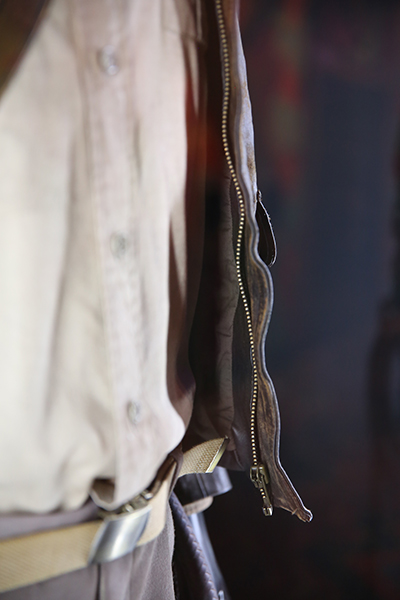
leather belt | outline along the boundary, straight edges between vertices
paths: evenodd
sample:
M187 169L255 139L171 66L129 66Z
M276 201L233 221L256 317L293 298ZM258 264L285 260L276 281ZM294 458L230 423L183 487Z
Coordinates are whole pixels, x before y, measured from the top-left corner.
M0 592L26 586L82 568L94 563L102 563L114 560L133 551L135 547L143 545L156 538L164 527L166 520L166 508L176 467L175 460L166 460L150 489L143 492L114 512L100 511L97 520L59 529L51 530L0 541ZM183 464L179 476L190 473L211 473L218 463L227 445L227 438L218 438L196 446L184 454Z

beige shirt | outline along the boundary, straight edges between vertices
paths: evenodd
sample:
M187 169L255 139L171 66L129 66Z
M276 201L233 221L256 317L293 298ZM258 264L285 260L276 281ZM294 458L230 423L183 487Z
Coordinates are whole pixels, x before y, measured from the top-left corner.
M30 46L0 102L0 511L39 511L76 508L86 500L96 478L115 480L112 496L97 500L109 508L120 504L147 487L168 452L180 442L190 417L193 385L186 363L179 364L180 344L184 344L190 250L187 240L198 242L187 228L188 127L196 128L199 111L199 60L202 44L200 3L187 0L53 0ZM201 213L200 194L191 196L193 214Z

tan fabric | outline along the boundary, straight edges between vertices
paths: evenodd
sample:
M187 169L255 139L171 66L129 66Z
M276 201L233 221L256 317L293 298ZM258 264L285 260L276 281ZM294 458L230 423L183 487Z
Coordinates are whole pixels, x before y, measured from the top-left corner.
M11 539L0 541L0 592L29 585L73 571L84 568L88 565L88 557L94 539L103 521L97 519L71 527L49 530ZM171 469L156 495L149 502L151 509L150 515L146 528L137 545L142 546L150 542L160 535L164 528L166 523L168 500L174 468Z
M90 556L90 549L102 524L102 520L98 519L69 527L52 529L23 536L0 540L0 592L22 587L86 567ZM136 546L146 545L160 535L166 523L168 500L177 463L172 461L153 496L148 502L151 510L145 529ZM225 447L224 440L210 440L185 453L180 475L195 472L212 472L221 455L221 448ZM209 507L212 502L212 496L187 506L187 514L193 514Z
M180 472L180 476L192 473L211 473L217 465L225 450L228 443L227 438L217 438L195 446L186 452L184 456L184 461Z
M166 526L161 534L154 540L120 559L101 565L94 565L39 583L0 594L1 600L174 600L175 598L171 565L174 545L174 529L170 510L167 506L167 519Z
M148 543L159 535L165 526L166 515L166 511L171 488L171 484L175 469L172 468L157 493L149 502L151 509L148 522L145 530L138 542L139 547Z
M190 503L183 506L183 508L187 516L189 516L203 512L209 508L212 504L214 499L212 496L207 496L209 497L202 498L196 501Z
M198 248L198 240L186 226L185 193L189 192L187 127L196 132L199 110L199 59L202 49L201 17L194 1L176 0L53 0L34 40L0 102L0 511L49 511L59 508L71 510L85 502L95 478L115 478L115 494L103 503L108 508L122 504L147 486L168 452L180 442L192 410L192 378L186 364L180 361L187 317L195 300L196 276L190 244ZM200 194L191 194L191 210L200 214ZM192 219L201 237L201 222Z
M72 528L60 529L48 531L21 538L17 538L0 542L0 559L1 563L0 576L0 591L21 587L75 570L80 569L87 565L87 559L93 539L102 522L94 521L74 527L74 535L70 535ZM61 548L61 552L53 551L57 548Z

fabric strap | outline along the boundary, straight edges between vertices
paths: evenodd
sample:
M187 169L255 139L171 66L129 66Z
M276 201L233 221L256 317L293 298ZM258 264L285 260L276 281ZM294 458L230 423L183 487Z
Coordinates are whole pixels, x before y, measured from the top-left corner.
M50 530L0 541L0 592L22 587L86 567L92 543L103 522L101 519L60 529ZM145 529L137 545L141 546L156 538L163 530L166 520L166 509L172 481L174 477L175 466L171 466L163 477L161 484L154 495L148 502L151 507L150 515ZM199 445L184 454L183 464L180 474L212 472L223 452L227 442L223 437Z

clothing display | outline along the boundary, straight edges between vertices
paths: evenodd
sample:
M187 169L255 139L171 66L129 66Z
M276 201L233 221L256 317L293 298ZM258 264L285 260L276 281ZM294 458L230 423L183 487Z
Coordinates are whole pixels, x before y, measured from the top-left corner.
M265 366L264 345L274 297L268 265L276 258L273 233L257 187L250 103L235 0L27 0L6 0L0 4L0 354L0 523L23 512L32 516L81 510L87 500L110 512L153 488L155 478L176 480L183 459L187 474L212 470L226 446L219 464L228 469L248 470L260 492L264 514L271 514L273 507L285 508L306 522L311 519L279 461L280 420L276 396ZM171 521L164 502L168 530L129 554L131 563L149 547L167 547L171 560ZM217 449L205 467L193 466L193 449L211 447ZM171 451L177 466L174 473L164 467ZM134 598L160 598L148 589ZM181 515L178 500L173 496L173 515ZM100 568L112 572L111 563Z

